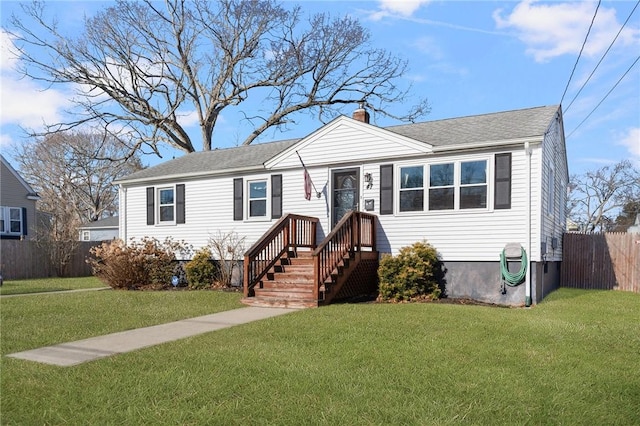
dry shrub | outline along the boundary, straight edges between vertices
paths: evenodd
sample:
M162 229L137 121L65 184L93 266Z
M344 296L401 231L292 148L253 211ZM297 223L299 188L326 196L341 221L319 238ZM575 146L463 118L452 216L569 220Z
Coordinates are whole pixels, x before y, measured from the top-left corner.
M91 249L92 257L88 261L92 266L94 275L114 289L139 289L148 287L159 288L165 288L171 285L171 280L175 273L177 265L176 252L183 256L189 250L184 242L175 242L170 237L161 242L154 238L145 237L139 241L131 240L129 244L125 244L121 239L103 243Z

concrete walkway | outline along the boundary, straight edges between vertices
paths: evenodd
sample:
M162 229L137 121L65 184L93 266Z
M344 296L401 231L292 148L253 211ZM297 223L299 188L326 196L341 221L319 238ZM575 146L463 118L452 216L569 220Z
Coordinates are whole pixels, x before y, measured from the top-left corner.
M106 357L197 335L259 320L277 316L296 311L298 309L276 308L246 307L174 322L116 333L17 353L6 355L10 357L59 366L71 366Z

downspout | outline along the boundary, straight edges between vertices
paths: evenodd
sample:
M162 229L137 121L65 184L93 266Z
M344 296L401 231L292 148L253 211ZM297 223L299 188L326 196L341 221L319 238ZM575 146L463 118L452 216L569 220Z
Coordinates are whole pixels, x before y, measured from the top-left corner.
M120 188L119 195L120 193L119 208L119 236L122 241L127 242L127 217L126 213L127 207L127 196L126 198L127 193L126 188L120 183Z
M528 142L524 142L524 148L527 159L527 206L526 210L527 214L526 221L526 248L529 265L527 265L525 281L525 306L530 307L532 303L531 290L531 264L532 260L531 253L531 204L532 206L531 197L531 162L532 150Z

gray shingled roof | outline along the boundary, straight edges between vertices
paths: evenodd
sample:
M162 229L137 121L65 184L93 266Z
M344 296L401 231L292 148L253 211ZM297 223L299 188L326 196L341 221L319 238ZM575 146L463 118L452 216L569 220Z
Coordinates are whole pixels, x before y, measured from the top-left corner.
M296 143L301 139L290 139L281 141L205 151L190 153L186 155L134 173L118 181L142 180L154 178L204 174L217 171L246 169L262 166L265 162Z
M113 227L119 227L119 221L118 216L111 216L113 217L104 218L94 222L90 222L80 227L80 229L96 228Z
M385 129L413 139L431 144L435 147L455 145L459 145L542 136L546 131L559 108L557 105L541 107L456 118L387 127Z
M545 133L559 107L556 105L448 119L385 127L388 131L439 147L474 144L539 136ZM301 140L299 139L286 140L238 147L191 153L132 174L115 182L139 181L150 179L175 177L256 168L261 166L267 161Z

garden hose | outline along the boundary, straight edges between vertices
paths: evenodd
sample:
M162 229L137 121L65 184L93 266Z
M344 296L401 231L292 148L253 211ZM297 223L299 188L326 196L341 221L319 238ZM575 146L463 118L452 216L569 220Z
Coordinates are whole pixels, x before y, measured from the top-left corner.
M505 250L502 251L500 257L501 275L502 273L503 282L512 287L521 284L524 280L526 275L527 265L528 261L526 252L524 248L521 248L521 265L520 270L516 273L511 273L508 269L508 262L505 254Z

